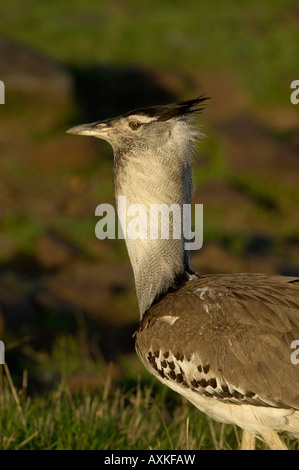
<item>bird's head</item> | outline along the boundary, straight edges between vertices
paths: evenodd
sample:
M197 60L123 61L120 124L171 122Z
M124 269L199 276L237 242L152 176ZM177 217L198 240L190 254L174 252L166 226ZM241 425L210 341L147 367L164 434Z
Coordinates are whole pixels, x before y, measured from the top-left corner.
M113 118L73 127L67 131L67 133L81 135L93 136L108 141L114 149L118 149L128 145L131 149L133 145L150 148L163 146L176 134L180 134L183 139L195 137L194 129L189 123L191 117L200 112L203 108L202 103L209 98L202 96L192 100L166 105L135 109L120 116Z

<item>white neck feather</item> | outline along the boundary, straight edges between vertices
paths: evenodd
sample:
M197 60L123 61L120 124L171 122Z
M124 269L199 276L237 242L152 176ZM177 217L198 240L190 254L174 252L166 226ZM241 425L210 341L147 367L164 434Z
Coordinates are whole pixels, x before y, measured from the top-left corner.
M192 192L192 152L195 135L193 127L183 121L178 121L173 127L169 138L164 146L151 148L147 146L134 146L124 154L115 149L114 181L116 202L120 196L126 196L126 209L132 204L142 204L146 209L146 214L143 219L146 229L146 239L131 239L126 236L126 243L135 278L136 291L141 315L151 306L155 299L175 285L176 281L179 277L187 279L186 270L193 271L189 253L184 250L184 244L183 231L180 239L172 239L172 228L170 228L170 239L164 240L160 238L160 231L158 239L150 239L150 204L166 204L170 206L177 203L182 210L183 204L191 204ZM127 230L133 218L126 216L126 227L123 227L123 231ZM123 216L118 205L118 213L120 220Z

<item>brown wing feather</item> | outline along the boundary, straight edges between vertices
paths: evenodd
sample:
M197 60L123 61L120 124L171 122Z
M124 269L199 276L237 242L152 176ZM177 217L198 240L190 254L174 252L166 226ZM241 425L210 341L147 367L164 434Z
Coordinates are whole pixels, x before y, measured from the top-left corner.
M274 406L299 409L299 366L291 363L291 344L293 340L299 340L299 279L279 276L268 276L256 274L238 274L234 275L218 275L204 276L190 282L174 293L170 293L150 309L141 322L137 335L137 348L145 363L147 362L145 351L153 351L170 352L178 358L178 367L180 367L180 359L191 360L194 367L189 367L188 387L192 381L196 391L210 394L226 401L239 402L240 398L246 402L258 405ZM201 369L204 365L208 365L208 381L203 377ZM205 386L213 377L217 379L217 387ZM173 324L165 322L165 316L174 318Z

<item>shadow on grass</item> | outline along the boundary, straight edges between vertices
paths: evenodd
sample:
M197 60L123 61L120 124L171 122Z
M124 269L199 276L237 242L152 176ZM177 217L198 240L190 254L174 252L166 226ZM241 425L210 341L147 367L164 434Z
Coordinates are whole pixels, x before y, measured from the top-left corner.
M166 104L177 98L167 90L167 86L160 85L158 76L147 70L133 66L119 66L96 65L84 68L72 67L70 71L74 78L75 90L75 99L78 105L83 120L92 121L109 118L139 107L149 106L155 104Z

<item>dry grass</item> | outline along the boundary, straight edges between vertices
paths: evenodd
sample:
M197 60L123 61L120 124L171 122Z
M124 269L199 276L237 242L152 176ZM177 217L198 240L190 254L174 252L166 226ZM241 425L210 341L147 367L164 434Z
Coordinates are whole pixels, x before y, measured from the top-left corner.
M74 394L65 382L59 383L55 390L41 396L32 397L27 395L26 376L22 387L17 390L12 381L8 366L2 366L0 398L0 418L1 424L0 449L29 449L33 450L44 449L60 449L143 450L231 450L238 449L240 445L241 431L232 426L216 423L210 420L179 396L153 382L149 385L143 385L139 380L134 388L125 391L120 387L111 387L111 379L107 379L107 386L96 394L86 390ZM297 448L298 444L294 441L288 442L290 450ZM263 443L258 443L257 448L264 448Z
M107 380L107 386L97 393L92 393L87 390L76 393L71 392L66 382L59 383L55 390L41 396L32 397L27 395L26 378L22 388L17 389L13 383L8 366L2 366L1 378L0 407L1 433L0 440L0 449L72 449L135 450L169 450L227 449L236 448L237 441L231 427L208 422L205 416L199 413L184 400L163 388L157 387L155 382L145 386L139 381L132 389L125 391L120 387L111 387L111 380Z

